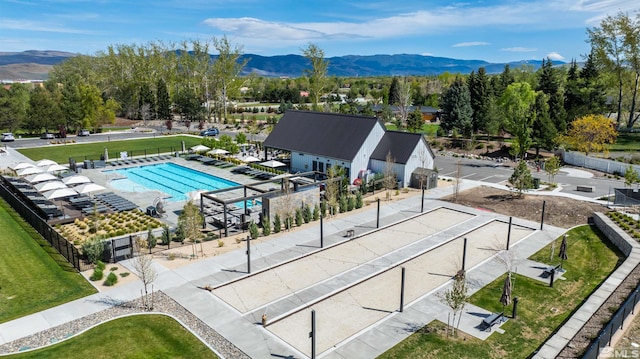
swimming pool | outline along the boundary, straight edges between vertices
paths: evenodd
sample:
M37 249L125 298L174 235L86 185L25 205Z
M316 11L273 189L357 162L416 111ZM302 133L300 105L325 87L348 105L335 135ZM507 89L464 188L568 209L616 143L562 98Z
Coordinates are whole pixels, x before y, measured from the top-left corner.
M209 191L231 187L240 185L238 183L182 166L174 163L166 163L119 169L105 172L114 172L126 177L112 180L110 184L113 188L127 192L137 192L153 190L157 190L167 194L166 200L173 202L188 200L187 193L200 190L205 190Z

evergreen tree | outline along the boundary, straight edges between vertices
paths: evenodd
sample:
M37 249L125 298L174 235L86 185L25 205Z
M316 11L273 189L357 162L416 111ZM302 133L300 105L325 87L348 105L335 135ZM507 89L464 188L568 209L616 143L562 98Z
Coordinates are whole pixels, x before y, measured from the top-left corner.
M156 112L156 103L154 95L151 89L147 83L143 83L139 89L138 104L138 118L144 121L155 118Z
M520 160L512 175L509 179L509 183L517 190L518 197L522 197L524 191L533 188L533 178L529 169L525 163L527 162Z
M416 107L409 115L407 121L407 131L413 133L419 133L422 129L423 124L424 122L422 117L422 113L419 107Z
M471 100L471 105L473 112L472 116L473 124L473 131L476 132L481 131L486 132L488 128L487 125L489 123L491 95L490 83L484 67L481 67L476 75L473 71L469 78L469 88Z
M399 78L396 76L394 76L390 85L388 93L388 105L397 105L400 101L400 91L399 86L400 88Z
M575 60L572 60L567 74L564 95L564 103L566 118L566 122L571 122L576 118L581 116L580 114L584 111L580 88L580 76L578 66Z
M538 85L536 89L537 91L541 91L548 96L547 102L549 106L549 115L558 132L564 132L566 129L566 116L564 112L564 98L561 89L558 71L554 68L551 60L547 58L548 59L543 59L542 65L538 73Z
M540 148L550 150L555 146L555 140L557 136L557 131L549 115L549 107L547 101L547 95L541 92L538 92L535 99L533 115L535 116L533 123L532 130L533 146L536 150L536 159L539 155Z
M441 121L441 126L444 131L456 130L466 136L470 136L473 130L472 119L473 109L472 111L469 89L462 79L458 77L449 89L444 94L442 103L443 117Z

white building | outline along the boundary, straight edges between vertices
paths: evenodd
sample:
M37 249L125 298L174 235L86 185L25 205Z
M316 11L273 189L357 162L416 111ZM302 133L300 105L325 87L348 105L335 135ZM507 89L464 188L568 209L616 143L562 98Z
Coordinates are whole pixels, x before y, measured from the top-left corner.
M350 183L367 171L378 173L384 173L386 166L386 156L390 153L394 163L393 165L397 180L404 186L409 186L411 179L411 173L417 168L422 167L433 170L434 162L434 155L424 137L420 134L391 131L387 131L381 121L374 117L291 110L287 111L264 142L264 147L291 152L290 172L300 172L315 171L326 173L329 167L337 165L345 168Z

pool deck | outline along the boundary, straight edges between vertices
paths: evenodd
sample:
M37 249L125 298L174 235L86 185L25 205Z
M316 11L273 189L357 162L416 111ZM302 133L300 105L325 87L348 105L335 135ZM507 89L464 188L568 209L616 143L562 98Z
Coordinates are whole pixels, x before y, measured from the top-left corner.
M250 184L258 182L254 178L241 174L237 174L230 172L231 167L225 169L203 164L198 161L188 161L183 158L177 157L172 157L171 159L160 161L154 163L125 165L116 167L108 166L103 169L84 170L81 174L86 176L96 183L105 186L108 190L120 195L135 203L143 210L148 206L153 205L155 199L159 197L163 198L168 195L158 190L133 192L122 191L109 186L109 182L114 179L122 178L122 175L110 171L116 169L135 167L170 162L180 165L241 184ZM165 201L166 216L161 219L171 227L177 226L178 220L178 214L183 208L185 201L174 201L176 202Z

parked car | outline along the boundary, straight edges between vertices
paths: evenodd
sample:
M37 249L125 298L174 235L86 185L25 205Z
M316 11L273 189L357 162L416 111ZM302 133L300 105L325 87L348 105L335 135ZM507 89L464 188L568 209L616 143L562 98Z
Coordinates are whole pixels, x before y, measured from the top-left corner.
M54 134L46 132L44 133L39 137L42 139L53 139L55 138Z
M87 129L81 129L80 131L79 129L77 136L88 136L90 135L90 131Z
M219 134L219 130L216 128L211 128L209 129L208 129L201 131L200 135L203 136L216 136Z
M13 134L11 133L2 133L2 136L1 141L4 142L10 142L15 141L15 138Z

